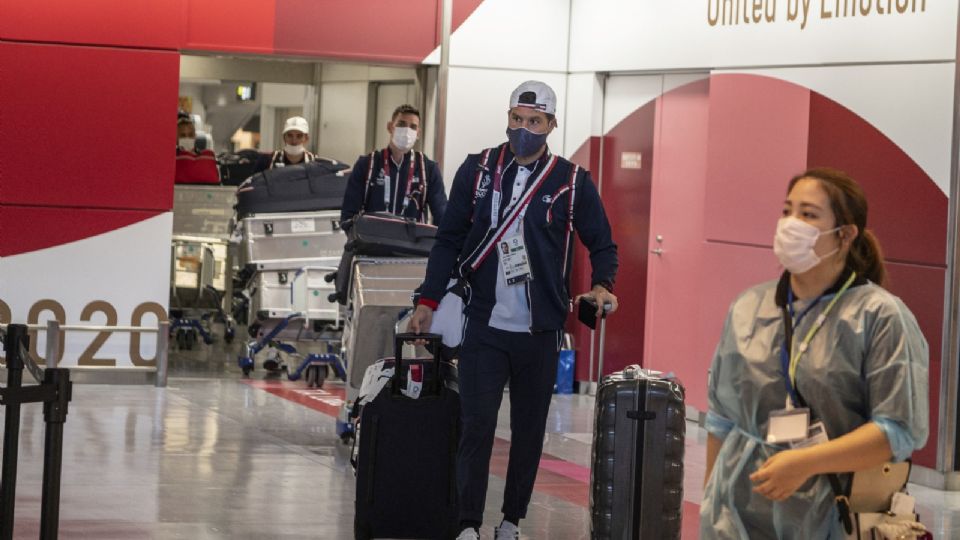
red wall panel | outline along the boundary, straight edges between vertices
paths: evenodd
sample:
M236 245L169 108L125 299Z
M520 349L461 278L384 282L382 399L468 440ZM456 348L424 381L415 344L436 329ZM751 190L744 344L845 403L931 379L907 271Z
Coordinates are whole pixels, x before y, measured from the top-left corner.
M274 42L276 0L185 0L188 4L186 11L186 30L182 48L190 50L232 51L268 54L273 52ZM323 31L323 19L303 18L300 24L318 34Z
M658 101L651 101L637 110L608 132L604 140L604 173L602 198L618 249L620 263L615 291L620 303L619 311L608 321L604 373L611 373L631 364L641 363L644 342L647 274L652 172L655 166L653 149L655 134L655 120ZM645 157L642 169L621 169L621 152L639 152Z
M27 41L150 48L177 49L182 39L183 23L183 0L138 0L130 2L111 0L48 0L42 3L23 0L0 0L0 39Z
M914 314L924 336L927 340L930 352L929 375L929 388L930 434L925 448L915 454L914 459L917 464L932 468L936 467L937 432L939 424L939 408L942 330L945 269L932 267L887 262L887 268L891 278L890 292L899 296Z
M0 42L0 71L5 77L0 93L3 114L0 133L0 203L21 205L161 210L171 209L174 166L175 125L179 56L172 52Z
M821 95L812 93L810 109L810 139L808 163L812 166L829 166L843 170L852 176L865 191L869 204L868 228L873 229L881 242L887 259L944 266L946 261L947 197L926 173L898 146L865 120L846 108Z
M0 258L43 249L81 240L127 226L158 215L161 211L131 210L106 210L46 207L24 207L0 205Z
M437 0L369 0L362 2L350 0L276 0L276 28L274 44L277 52L283 54L313 55L351 59L377 59L401 62L418 63L435 48L438 41L436 32Z
M789 179L806 167L809 118L809 90L778 80L751 75L732 74L711 76L709 143L706 210L706 239L756 245L771 246Z

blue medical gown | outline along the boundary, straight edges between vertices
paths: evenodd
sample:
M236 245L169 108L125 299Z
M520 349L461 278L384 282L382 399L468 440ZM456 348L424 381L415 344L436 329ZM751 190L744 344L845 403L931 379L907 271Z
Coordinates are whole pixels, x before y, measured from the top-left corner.
M752 491L753 485L749 478L769 457L785 448L764 443L769 412L784 408L787 394L781 369L781 349L784 338L782 315L775 302L777 282L768 282L747 290L731 304L709 374L707 431L723 441L701 504L701 539L814 539L843 538L829 481L821 475L810 478L790 499L776 503ZM796 379L799 392L825 425L828 436L833 440L873 420L887 436L896 460L902 460L924 445L928 434L928 346L913 315L902 301L877 285L868 283L850 288L842 295L798 363ZM794 333L799 343L832 297L826 296L801 320ZM794 303L798 313L810 302Z

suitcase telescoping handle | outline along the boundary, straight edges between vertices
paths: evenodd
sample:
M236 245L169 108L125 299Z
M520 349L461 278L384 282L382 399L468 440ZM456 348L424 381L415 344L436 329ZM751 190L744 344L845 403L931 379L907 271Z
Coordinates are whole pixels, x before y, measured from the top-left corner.
M404 343L420 341L425 341L427 345L432 351L435 372L434 385L434 395L440 395L443 384L441 369L440 348L442 337L440 334L429 333L419 334L409 333L397 333L395 339L395 347L394 378L392 382L393 394L400 394L400 387L399 383L401 375L403 358L402 356Z
M591 329L590 340L590 369L589 377L591 385L591 396L594 392L593 385L594 380L593 375L595 332L597 324L597 304L595 299L590 297L582 297L579 302L578 319L584 324ZM603 372L605 345L605 325L609 310L613 308L610 303L605 303L600 319L599 362L596 382L598 387L603 377Z

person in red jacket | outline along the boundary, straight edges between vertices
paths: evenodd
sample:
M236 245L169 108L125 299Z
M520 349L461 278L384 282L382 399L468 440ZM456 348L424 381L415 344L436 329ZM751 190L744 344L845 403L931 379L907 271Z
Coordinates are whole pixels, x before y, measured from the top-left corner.
M219 173L214 152L208 149L196 150L196 130L190 115L180 110L177 121L177 140L175 178L175 184L220 184Z

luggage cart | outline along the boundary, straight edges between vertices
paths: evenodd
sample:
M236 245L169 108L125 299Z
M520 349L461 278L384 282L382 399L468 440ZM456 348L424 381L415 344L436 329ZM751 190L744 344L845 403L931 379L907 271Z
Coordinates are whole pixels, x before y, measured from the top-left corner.
M230 296L232 281L229 277L230 269L227 241L210 237L172 236L171 251L171 337L180 349L190 349L201 340L208 345L213 342L213 322L222 322L224 326L224 341L230 344L235 334L235 325L232 317L226 310L224 298Z
M314 335L308 330L310 337L315 337L311 341L323 343L327 351L323 353L315 353L301 354L292 342L281 339L285 332L295 331L293 342L303 342L305 325L293 324L306 321L300 313L291 313L255 339L247 343L238 359L238 365L246 377L254 370L256 355L269 348L279 353L270 357L264 363L264 367L267 371L280 372L288 370L279 352L299 361L298 367L287 375L289 380L295 381L305 376L308 386L321 387L331 369L341 380L346 381L346 372L339 356L332 350L339 342L339 337L335 335Z
M351 414L367 367L382 358L393 355L394 338L398 323L407 316L412 305L412 293L422 282L425 274L427 258L381 258L357 257L352 266L352 274L349 297L345 311L342 350L342 355L347 368L346 391L345 401L337 419L337 433L343 441L353 438L354 430Z

